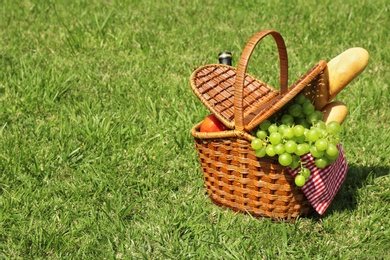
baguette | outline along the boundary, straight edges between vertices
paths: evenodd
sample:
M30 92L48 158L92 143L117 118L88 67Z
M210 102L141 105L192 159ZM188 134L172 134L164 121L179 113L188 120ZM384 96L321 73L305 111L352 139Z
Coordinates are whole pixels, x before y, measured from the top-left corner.
M327 65L328 69L329 81L329 95L328 102L331 102L341 90L355 78L365 69L367 65L369 60L369 56L368 52L364 49L359 47L354 47L356 48L351 48L343 52L329 61Z
M325 106L321 111L323 113L324 117L323 116L323 121L327 124L332 121L336 121L340 123L341 124L343 123L348 113L348 110L346 104L340 101L333 101Z

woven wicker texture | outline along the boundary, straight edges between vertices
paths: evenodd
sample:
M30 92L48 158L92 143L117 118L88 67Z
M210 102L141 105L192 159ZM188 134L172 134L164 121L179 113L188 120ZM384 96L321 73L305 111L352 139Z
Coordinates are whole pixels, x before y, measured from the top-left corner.
M193 72L190 79L192 89L195 94L208 109L222 122L230 129L244 130L249 131L253 129L261 122L268 118L273 114L278 111L316 78L319 74L324 72L326 65L326 61L320 61L300 79L289 88L287 87L288 71L288 59L284 40L277 31L263 31L254 35L249 41L245 47L239 61L237 69L230 66L219 64L202 66ZM257 44L267 35L272 35L276 42L279 54L280 74L280 86L278 90L267 84L246 73L247 67L251 56ZM326 89L327 85L323 85L320 89L317 85L316 93L329 93Z
M276 220L281 220L288 221L293 220L299 216L303 216L311 212L312 208L301 190L295 186L293 180L284 167L278 164L277 160L256 158L254 150L250 147L250 141L241 137L219 138L199 138L195 137L195 146L198 152L207 192L214 203L223 206L229 207L237 211L246 212L258 217L270 217ZM204 134L199 132L200 123L192 128L193 135Z
M275 220L289 221L310 213L313 209L300 189L295 184L285 167L283 167L274 159L258 159L250 144L255 137L250 133L258 124L278 111L298 94L303 93L314 101L315 97L327 92L326 75L326 61L320 61L291 87L287 89L287 54L283 39L277 31L263 31L254 35L245 47L240 59L237 69L226 65L209 65L198 68L191 76L191 88L204 105L222 121L230 130L219 132L199 132L200 123L196 124L191 130L201 165L207 192L214 203L231 208L237 211L250 213L257 217L269 217ZM267 35L272 35L276 42L279 53L280 73L280 91L247 74L246 70L251 55L257 43Z

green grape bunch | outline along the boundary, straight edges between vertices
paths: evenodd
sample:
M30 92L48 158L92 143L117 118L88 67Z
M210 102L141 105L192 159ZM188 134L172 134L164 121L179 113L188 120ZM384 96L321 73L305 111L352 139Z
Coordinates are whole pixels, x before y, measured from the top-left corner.
M277 114L259 124L255 131L256 138L251 142L251 146L255 151L256 156L260 158L268 156L273 157L277 156L279 163L283 166L289 167L292 169L299 168L298 174L295 179L295 184L300 187L304 185L310 176L310 170L304 166L304 162L301 161L300 156L310 153L314 158L315 165L319 168L324 168L328 165L332 164L339 156L339 152L337 145L339 142L340 123L333 121L326 124L323 120L323 115L321 111L316 110L311 101L302 94L299 94Z

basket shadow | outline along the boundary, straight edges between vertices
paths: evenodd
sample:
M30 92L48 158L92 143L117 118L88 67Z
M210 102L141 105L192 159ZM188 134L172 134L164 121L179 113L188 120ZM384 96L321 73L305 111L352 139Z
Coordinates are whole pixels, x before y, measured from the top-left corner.
M348 167L348 173L344 182L341 186L330 206L322 216L315 212L310 216L308 218L315 220L323 219L330 215L337 212L350 211L355 209L357 205L358 190L363 187L367 185L374 179L378 178L382 176L389 175L390 170L390 166L372 166L368 167L349 164Z

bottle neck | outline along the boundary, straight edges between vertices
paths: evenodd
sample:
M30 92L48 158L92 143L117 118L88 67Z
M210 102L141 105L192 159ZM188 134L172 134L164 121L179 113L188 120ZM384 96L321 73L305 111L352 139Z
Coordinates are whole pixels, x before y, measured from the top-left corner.
M221 64L232 66L232 53L227 51L225 51L220 53L219 53L218 57L220 65Z

